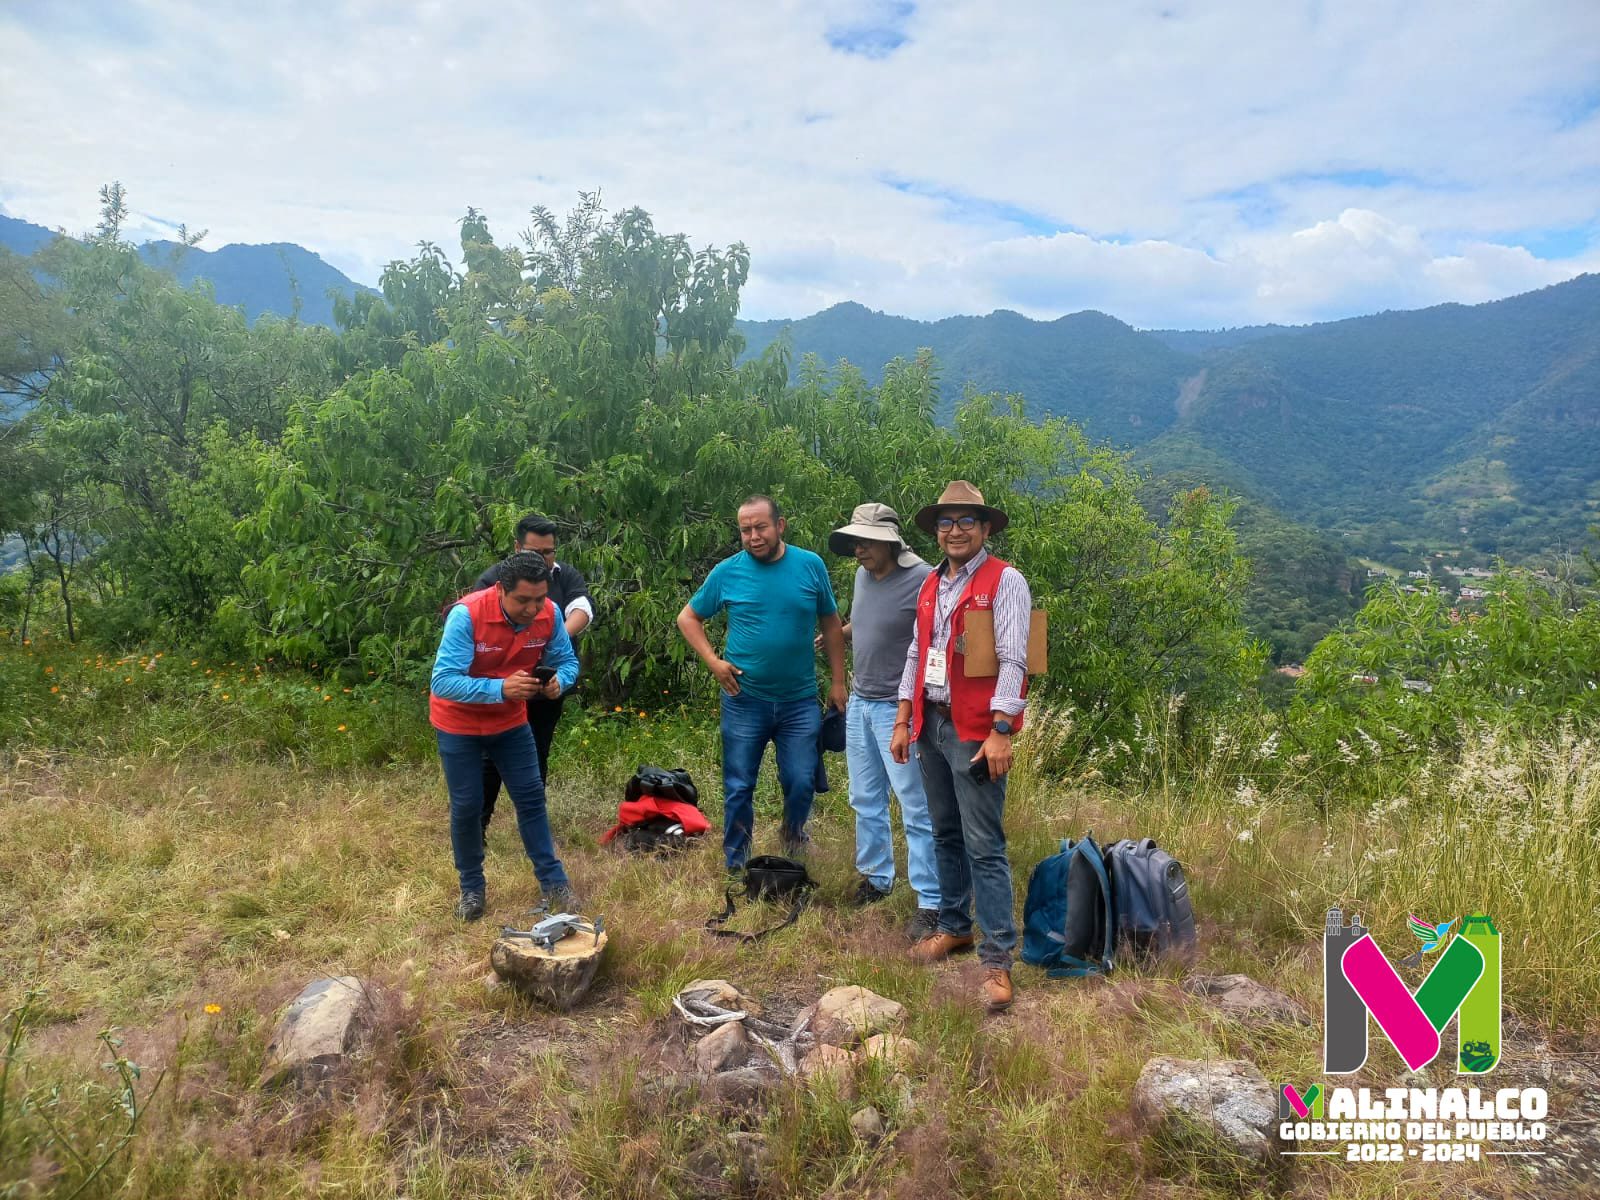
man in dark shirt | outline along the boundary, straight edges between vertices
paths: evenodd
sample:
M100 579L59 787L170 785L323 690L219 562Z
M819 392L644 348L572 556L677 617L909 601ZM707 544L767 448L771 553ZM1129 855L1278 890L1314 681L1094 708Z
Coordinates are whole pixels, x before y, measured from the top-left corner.
M585 581L579 572L569 564L556 559L557 526L548 517L535 513L523 517L516 526L514 552L539 553L550 569L549 595L561 612L566 630L574 641L594 619L594 609ZM541 778L547 781L550 746L566 700L564 691L558 699L534 698L528 701L528 723L535 741ZM483 827L487 830L501 783L501 778L493 763L486 758L484 766L484 788ZM496 563L485 570L473 588L478 590L498 583L500 564Z

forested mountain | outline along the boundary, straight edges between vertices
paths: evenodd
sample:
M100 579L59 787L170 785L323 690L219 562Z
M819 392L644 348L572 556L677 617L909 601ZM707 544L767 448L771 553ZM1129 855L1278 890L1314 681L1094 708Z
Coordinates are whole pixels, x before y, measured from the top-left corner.
M300 320L327 326L334 324L330 289L347 296L372 290L354 282L313 252L289 242L264 245L229 244L213 251L158 240L139 247L145 260L172 272L183 284L202 277L212 284L218 303L242 306L249 321L267 312L290 316L298 302ZM15 218L0 214L0 245L27 256L57 236L52 230Z
M788 336L797 356L813 352L829 364L844 358L862 370L871 383L880 380L883 367L896 357L911 359L922 346L934 350L942 381L942 410L947 415L969 383L981 391L1015 392L1026 396L1032 416L1068 415L1093 437L1135 446L1156 436L1171 424L1174 400L1184 379L1195 371L1193 359L1101 312L1084 312L1041 323L1004 309L983 317L957 316L934 322L922 322L875 312L855 303L843 303L800 321L742 322L740 328L747 341L747 355L755 356L780 337Z
M929 346L939 358L947 407L966 384L1025 394L1031 414L1067 414L1094 437L1139 450L1139 458L1155 471L1205 475L1307 524L1344 535L1351 549L1375 552L1456 546L1474 554L1525 558L1581 542L1600 515L1600 276L1591 275L1511 299L1475 306L1449 305L1296 328L1266 326L1208 333L1142 332L1094 311L1039 323L1008 312L919 323L845 303L799 321L744 323L751 354L786 336L797 356L813 352L828 362L845 357L874 379L889 360Z

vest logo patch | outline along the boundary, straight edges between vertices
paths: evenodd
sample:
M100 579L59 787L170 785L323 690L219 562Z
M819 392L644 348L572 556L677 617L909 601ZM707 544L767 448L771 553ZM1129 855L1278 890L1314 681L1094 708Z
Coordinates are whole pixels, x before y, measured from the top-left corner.
M481 642L475 644L475 650L480 653L492 653L498 649L497 645Z

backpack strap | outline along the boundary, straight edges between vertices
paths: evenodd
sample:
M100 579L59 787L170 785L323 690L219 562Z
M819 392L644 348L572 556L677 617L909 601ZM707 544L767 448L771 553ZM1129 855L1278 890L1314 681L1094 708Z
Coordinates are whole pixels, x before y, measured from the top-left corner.
M1116 936L1115 914L1113 910L1113 895L1104 859L1091 837L1087 837L1073 845L1074 854L1092 868L1100 888L1106 911L1106 939L1103 956L1098 963L1062 953L1059 960L1064 966L1052 969L1047 973L1049 977L1078 977L1111 973L1113 969L1112 954Z
M811 888L799 889L786 918L779 923L754 933L717 928L734 914L736 887L730 887L725 894L725 907L722 913L709 919L705 927L713 936L738 939L743 944L752 943L793 924L797 921L810 902Z

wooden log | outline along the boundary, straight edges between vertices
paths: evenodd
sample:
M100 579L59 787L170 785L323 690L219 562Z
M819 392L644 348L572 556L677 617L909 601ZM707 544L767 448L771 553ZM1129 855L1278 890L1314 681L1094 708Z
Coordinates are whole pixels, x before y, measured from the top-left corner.
M582 999L594 980L608 937L606 933L573 932L555 944L552 952L526 938L498 938L491 949L491 965L498 976L530 997L560 1010L571 1009Z

